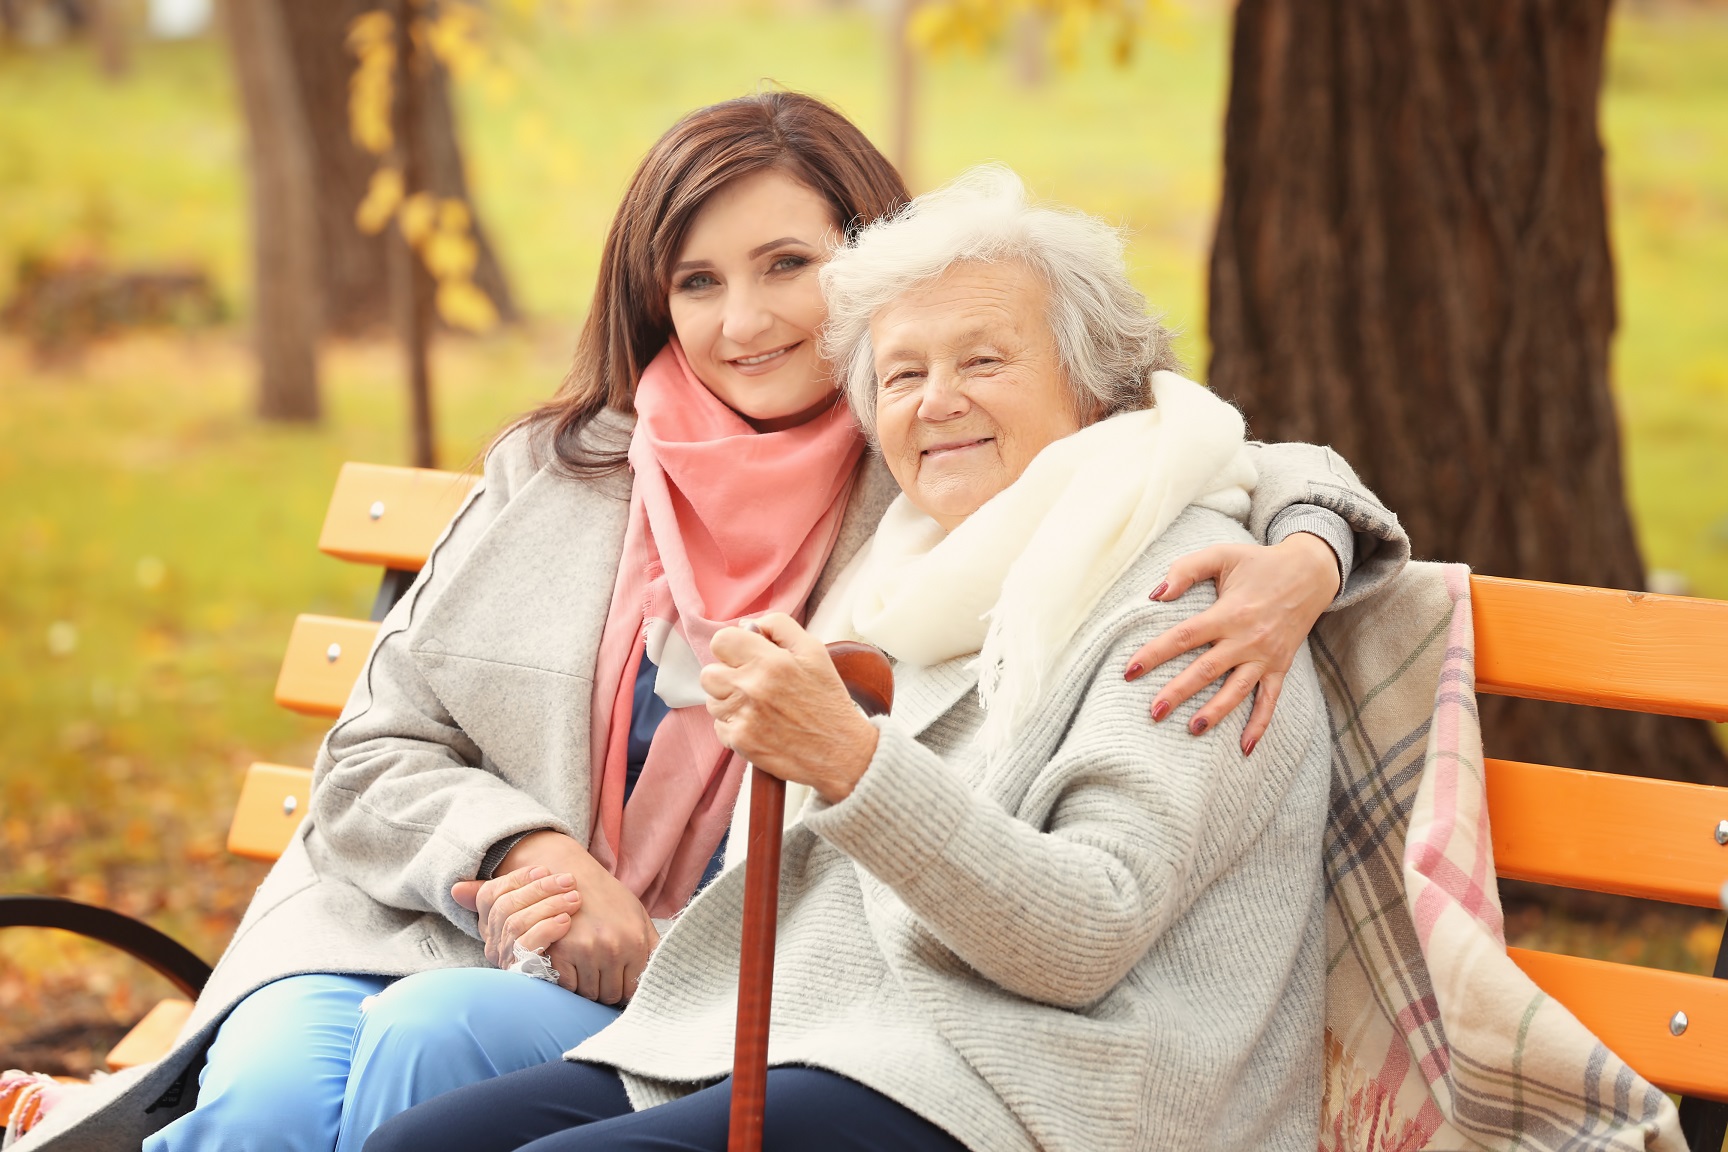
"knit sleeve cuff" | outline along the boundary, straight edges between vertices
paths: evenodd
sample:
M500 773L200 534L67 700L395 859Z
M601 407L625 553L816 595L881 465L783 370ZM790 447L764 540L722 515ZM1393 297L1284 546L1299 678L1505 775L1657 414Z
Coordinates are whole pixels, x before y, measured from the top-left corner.
M847 798L831 806L816 803L806 807L802 822L889 885L899 884L923 871L944 849L964 820L973 794L936 753L918 743L902 726L889 718L874 718L880 734L877 750L869 767Z
M494 843L482 857L475 878L485 882L493 879L506 856L523 839L539 829L529 829L506 837Z
M1343 593L1355 564L1354 534L1350 526L1341 516L1327 508L1306 504L1294 504L1281 511L1268 526L1266 538L1269 545L1275 545L1297 533L1306 532L1318 537L1328 545L1334 553L1339 569L1339 596Z

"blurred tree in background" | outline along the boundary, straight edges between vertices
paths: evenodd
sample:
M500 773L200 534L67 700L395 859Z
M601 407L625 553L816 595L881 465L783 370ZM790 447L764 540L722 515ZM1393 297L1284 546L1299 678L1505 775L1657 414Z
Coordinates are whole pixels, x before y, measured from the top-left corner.
M1598 122L1609 0L1412 0L1392 6L1360 0L1243 0L1236 12L1221 205L1210 276L1211 385L1243 407L1258 437L1332 443L1402 518L1418 555L1461 561L1486 574L1640 590L1647 579L1625 499L1618 417L1609 384L1609 351L1617 313ZM1703 722L1493 698L1482 701L1486 739L1498 756L1586 768L1728 784L1728 764Z
M397 0L380 6L370 0L233 0L223 11L249 137L254 243L255 328L260 361L259 413L264 419L317 420L319 411L315 345L320 334L359 335L394 322L407 354L412 464L436 465L428 346L435 313L454 327L481 332L517 316L508 281L472 202L449 94L449 74L479 54L477 8L451 0Z
M316 422L321 414L316 352L323 306L317 246L318 231L312 141L292 63L279 0L230 0L225 10L225 26L247 131L251 205L254 306L253 327L259 367L257 413L262 419Z

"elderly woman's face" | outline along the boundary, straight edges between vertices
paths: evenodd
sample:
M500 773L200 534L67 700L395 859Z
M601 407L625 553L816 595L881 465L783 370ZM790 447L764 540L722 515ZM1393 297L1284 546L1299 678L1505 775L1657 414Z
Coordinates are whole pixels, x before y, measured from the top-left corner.
M1048 292L1039 276L1020 264L960 264L927 287L906 294L878 312L869 327L876 361L878 434L887 465L912 503L949 531L1019 477L1040 449L1080 429L1082 422L1045 313Z

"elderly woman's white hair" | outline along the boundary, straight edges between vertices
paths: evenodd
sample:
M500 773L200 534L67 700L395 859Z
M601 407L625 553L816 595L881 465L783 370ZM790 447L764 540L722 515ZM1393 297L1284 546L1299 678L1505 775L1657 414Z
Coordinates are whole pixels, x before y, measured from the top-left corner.
M819 274L830 314L823 339L861 425L874 439L876 382L869 326L877 312L907 292L927 285L961 263L1019 263L1041 275L1049 289L1048 319L1080 410L1109 415L1151 406L1150 376L1156 370L1181 370L1171 346L1171 334L1147 308L1147 301L1126 277L1123 232L1102 220L1079 212L1030 204L1019 176L1001 164L975 167L944 187L917 197L893 216L862 229L853 242L837 251Z

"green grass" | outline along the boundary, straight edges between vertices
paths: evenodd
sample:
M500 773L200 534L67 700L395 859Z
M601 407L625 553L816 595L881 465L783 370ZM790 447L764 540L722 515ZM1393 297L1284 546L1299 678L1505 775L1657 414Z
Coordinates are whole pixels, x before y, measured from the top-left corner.
M336 466L346 458L399 461L405 457L400 372L388 347L362 344L334 347L325 361L329 419L318 430L265 428L249 416L250 369L241 331L133 337L96 348L82 366L38 371L15 340L0 345L0 758L0 889L70 893L145 914L213 958L261 872L219 851L241 768L253 757L308 762L322 725L275 710L269 697L282 644L296 612L364 613L374 577L318 556L312 547ZM524 332L441 346L435 363L445 462L465 463L501 421L554 388L592 284L602 232L636 158L681 111L773 81L828 97L880 140L888 118L882 31L863 12L816 7L783 16L758 3L730 11L649 5L513 31L496 47L500 72L460 92L470 170L485 218L534 324ZM1604 107L1622 321L1614 356L1632 502L1650 565L1685 572L1698 592L1728 598L1728 338L1721 270L1728 267L1728 20L1717 10L1618 9ZM1217 189L1228 26L1222 9L1172 5L1127 70L1109 68L1095 44L1082 67L1027 92L999 61L947 60L924 69L912 184L924 189L985 158L1012 164L1038 194L1100 212L1130 227L1136 279L1184 334L1182 352L1203 369L1205 264ZM207 269L242 318L247 307L244 178L231 81L218 43L140 45L131 79L111 86L80 48L0 56L0 298L19 256L91 254L119 263L191 264ZM0 1023L42 998L42 941L1 941L0 994ZM1651 955L1660 963L1703 963L1671 938ZM106 1012L123 1016L136 1006L107 975Z

